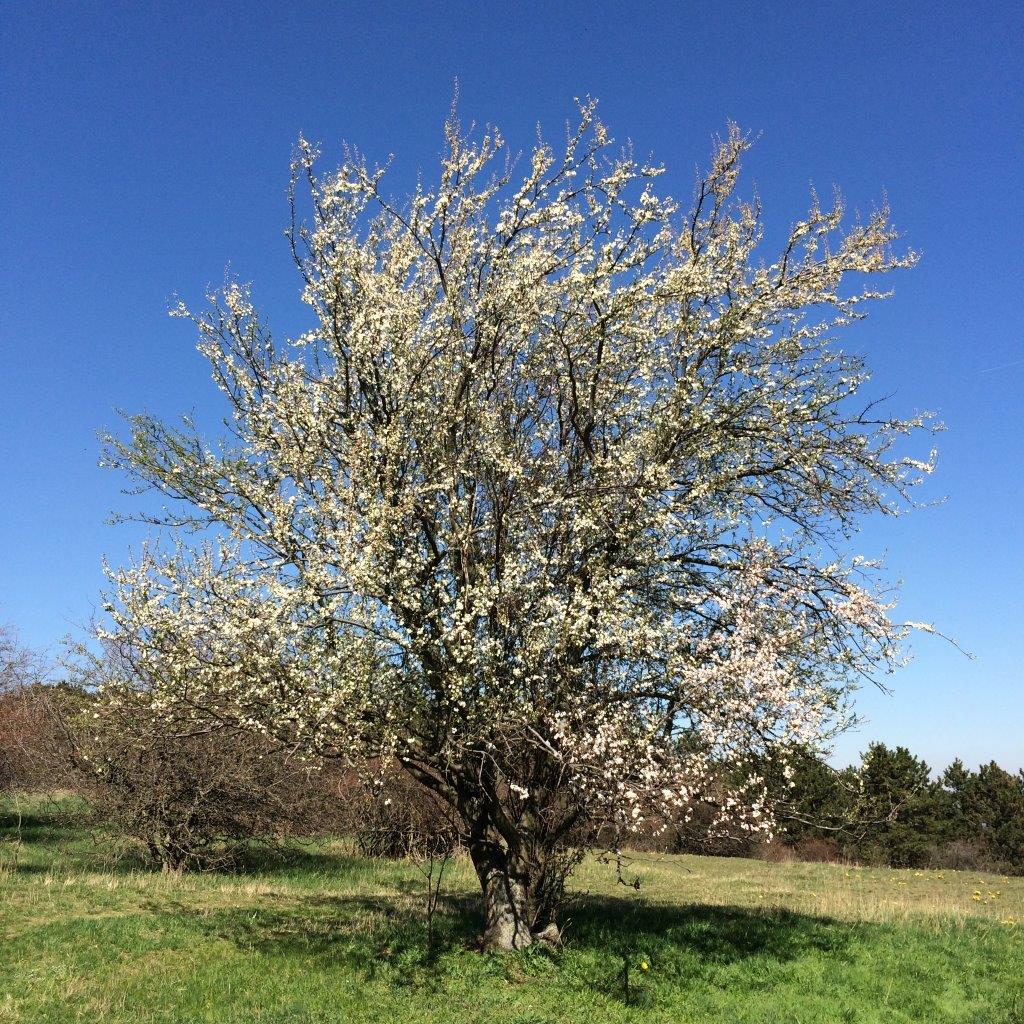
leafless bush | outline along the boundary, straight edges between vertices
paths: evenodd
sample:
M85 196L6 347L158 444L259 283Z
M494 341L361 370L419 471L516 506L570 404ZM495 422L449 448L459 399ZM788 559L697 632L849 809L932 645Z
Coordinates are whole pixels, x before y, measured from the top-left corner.
M10 628L0 626L0 793L34 788L37 772L32 752L41 742L50 723L41 715L33 695L35 689L43 684L46 675L45 664L38 654L22 646Z
M626 839L627 848L637 851L679 854L684 853L714 856L743 856L752 855L755 843L750 834L734 824L722 823L712 828L717 811L712 806L698 803L677 810L671 814L657 813L656 809L647 809L648 813L643 827L631 831ZM599 845L609 846L607 836L603 835Z
M756 859L772 863L794 863L799 859L794 848L782 842L778 838L774 838L769 841L757 845L753 850L753 854Z
M972 839L958 839L942 844L933 845L928 851L927 866L933 869L939 869L973 871L1001 871L1005 866L992 857L980 841Z
M321 779L328 797L326 813L320 817L319 826L352 837L362 855L370 858L409 859L423 878L428 953L434 949L434 923L446 869L462 843L456 815L438 796L418 784L395 764L370 761L348 769L326 766Z
M98 688L96 674L90 673L61 685L23 689L18 695L25 714L36 724L31 742L22 745L32 789L69 789L86 800L91 825L131 844L166 872L225 864L233 858L239 843L254 841L270 842L310 830L319 810L320 790L312 782L313 768L250 736L219 726L214 716L207 722L177 722L162 709L154 708L150 694L121 681Z
M844 860L842 852L837 842L831 838L823 837L808 836L800 839L792 846L798 861L837 863Z
M332 810L321 824L352 838L363 855L372 858L436 857L458 845L459 835L451 812L438 797L418 784L394 765L368 762L347 770L325 769L325 776L332 780L329 788L332 798Z
M36 788L38 772L32 751L41 745L42 735L48 724L44 716L39 714L38 702L34 698L30 686L0 692L0 793L9 793L20 790L31 790Z

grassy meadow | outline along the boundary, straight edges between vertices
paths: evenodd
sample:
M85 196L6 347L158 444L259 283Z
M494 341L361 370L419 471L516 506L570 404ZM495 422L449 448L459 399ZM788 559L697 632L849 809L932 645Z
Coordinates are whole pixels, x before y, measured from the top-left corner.
M479 924L471 869L459 860L446 872L434 951L427 952L422 876L413 864L360 860L344 842L297 848L286 855L254 855L252 863L233 873L175 876L150 873L86 834L61 827L38 808L20 821L4 812L0 837L0 1024L99 1022L114 1024L400 1022L448 1024L467 1022L695 1022L850 1022L1024 1022L1024 879L950 871L901 871L814 864L637 854L624 874L642 880L639 892L617 883L614 867L589 860L576 876L562 950L484 957L471 949Z

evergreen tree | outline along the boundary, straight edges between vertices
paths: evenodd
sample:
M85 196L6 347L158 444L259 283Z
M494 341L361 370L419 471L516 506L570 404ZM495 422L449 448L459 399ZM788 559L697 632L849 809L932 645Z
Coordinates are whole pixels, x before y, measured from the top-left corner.
M930 770L927 763L911 754L907 748L901 746L891 749L883 743L872 743L863 756L859 776L861 790L857 809L858 833L849 845L850 851L860 859L898 867L911 867L923 864L938 831L936 788L929 779Z

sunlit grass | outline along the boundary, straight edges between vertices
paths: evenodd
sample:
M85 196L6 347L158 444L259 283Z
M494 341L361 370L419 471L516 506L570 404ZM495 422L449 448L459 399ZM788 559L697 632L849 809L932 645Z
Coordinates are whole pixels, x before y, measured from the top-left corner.
M822 1022L958 1021L978 1023L1024 1021L1021 969L1024 953L1024 880L978 873L903 871L830 865L636 854L624 866L625 879L640 878L639 893L618 884L614 869L590 859L579 870L567 916L565 950L500 957L482 956L471 949L478 924L472 868L460 860L447 876L436 950L426 951L421 877L412 864L362 861L343 840L294 850L290 857L255 856L246 870L231 874L168 876L143 870L128 857L112 863L110 848L30 814L22 822L21 841L6 828L0 851L0 1022L295 1022L520 1022L539 1021Z

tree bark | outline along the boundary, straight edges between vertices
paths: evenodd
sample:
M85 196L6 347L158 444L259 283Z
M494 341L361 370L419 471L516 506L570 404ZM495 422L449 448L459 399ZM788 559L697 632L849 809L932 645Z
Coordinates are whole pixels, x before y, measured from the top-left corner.
M511 951L528 947L534 940L531 930L531 912L528 874L516 870L507 852L494 842L482 841L470 844L470 855L482 887L484 910L484 929L481 942L484 951Z

